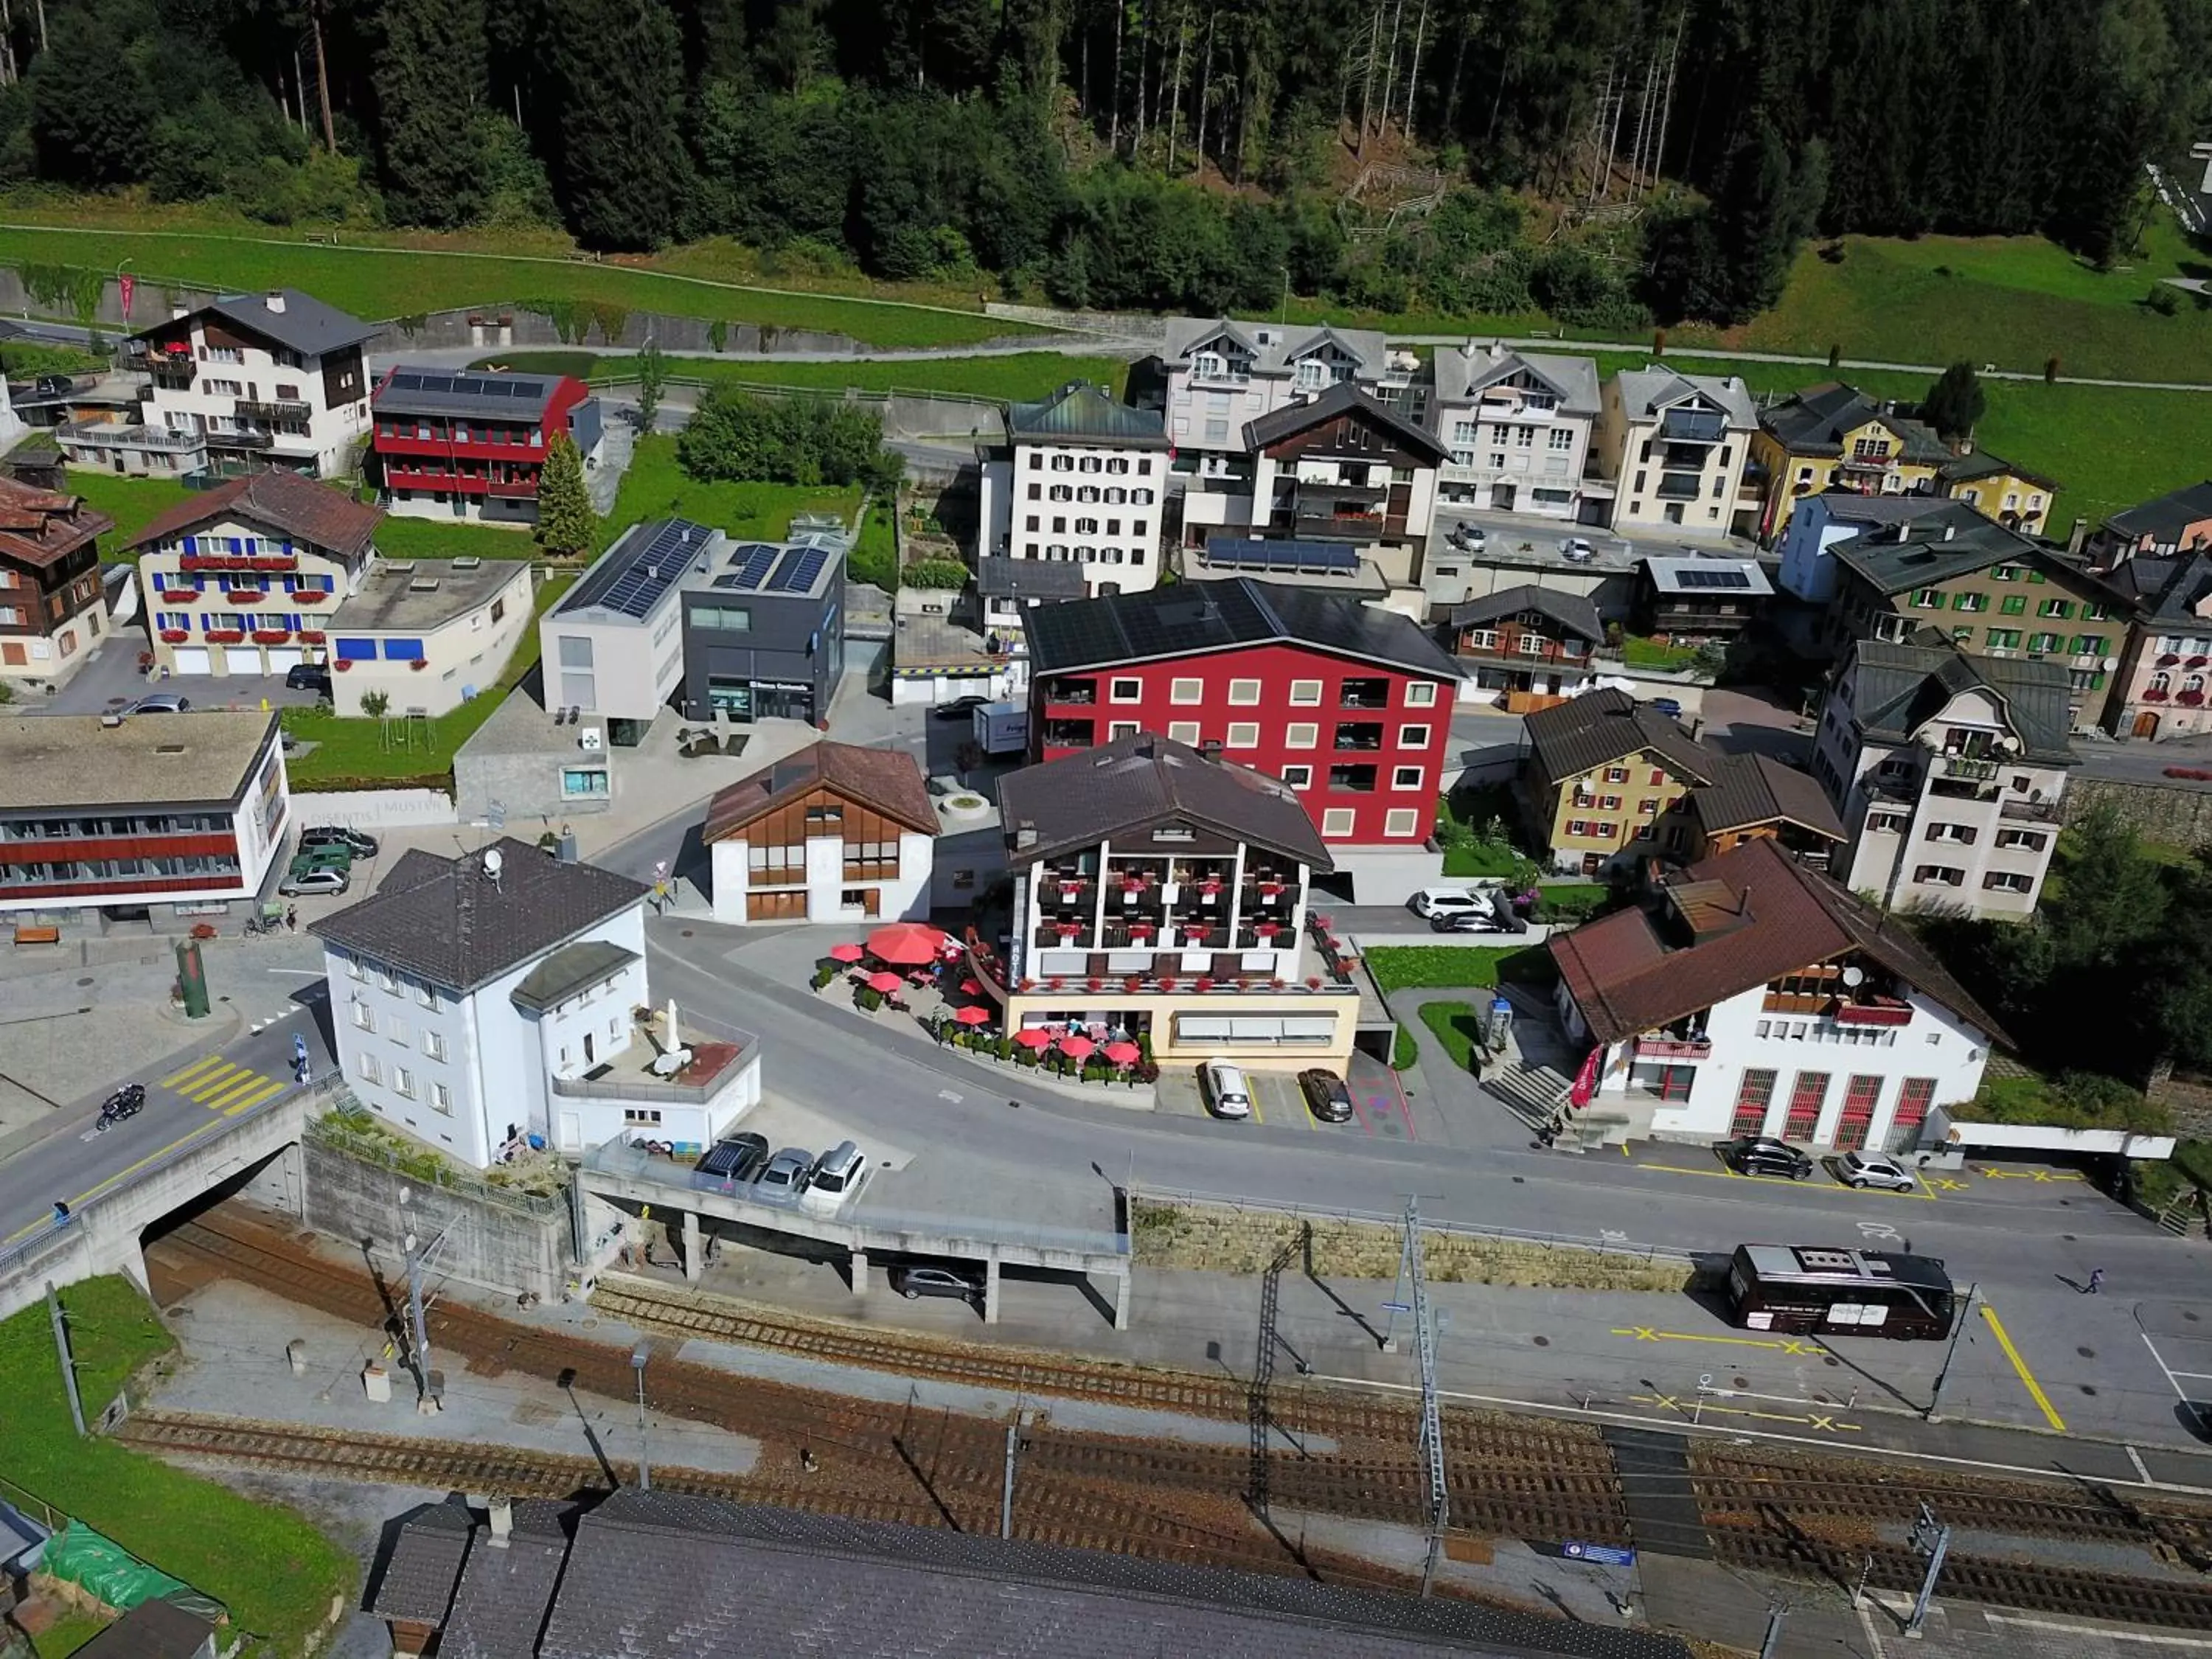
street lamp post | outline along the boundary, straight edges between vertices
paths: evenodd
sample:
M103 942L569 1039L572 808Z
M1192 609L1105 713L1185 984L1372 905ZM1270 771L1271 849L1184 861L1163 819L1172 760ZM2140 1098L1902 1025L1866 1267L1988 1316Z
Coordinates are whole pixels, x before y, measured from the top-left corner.
M645 1369L649 1358L649 1350L644 1343L641 1343L631 1352L630 1361L636 1376L640 1444L638 1462L640 1491L650 1492L651 1486L647 1433L647 1425L644 1383Z

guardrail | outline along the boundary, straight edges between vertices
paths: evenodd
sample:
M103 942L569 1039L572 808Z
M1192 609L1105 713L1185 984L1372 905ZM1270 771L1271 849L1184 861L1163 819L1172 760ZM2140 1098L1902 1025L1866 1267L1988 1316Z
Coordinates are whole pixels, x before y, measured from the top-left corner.
M763 397L815 397L829 400L868 404L887 404L895 398L913 398L967 404L1002 413L1007 407L1007 400L984 395L919 386L894 386L885 389L806 386L668 374L663 385L704 390L726 388ZM602 391L638 384L637 375L595 376L584 381L589 389Z

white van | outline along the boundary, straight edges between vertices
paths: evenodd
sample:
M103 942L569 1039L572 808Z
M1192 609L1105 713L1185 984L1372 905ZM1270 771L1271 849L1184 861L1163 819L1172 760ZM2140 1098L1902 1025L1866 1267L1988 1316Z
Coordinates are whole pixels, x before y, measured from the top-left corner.
M841 1207L861 1188L870 1166L854 1142L848 1139L821 1155L813 1164L799 1200L805 1207L833 1211Z
M1251 1115L1251 1098L1248 1082L1237 1066L1225 1060L1218 1059L1206 1061L1200 1067L1202 1091L1213 1115L1226 1119L1246 1119Z

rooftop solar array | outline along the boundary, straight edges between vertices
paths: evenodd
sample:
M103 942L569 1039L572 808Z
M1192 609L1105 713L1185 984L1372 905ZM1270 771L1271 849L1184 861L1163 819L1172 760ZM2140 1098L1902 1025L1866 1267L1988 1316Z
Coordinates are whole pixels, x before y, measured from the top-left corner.
M1352 574L1359 568L1359 555L1352 544L1267 539L1214 538L1206 542L1203 555L1207 564L1225 568L1322 574Z
M404 369L394 372L391 382L392 389L471 397L501 397L529 400L544 396L544 382L535 379L518 380L502 376L451 375Z
M762 586L782 551L779 545L755 543L738 546L730 556L731 575L717 580L714 586L754 592Z
M443 371L430 368L398 366L375 391L377 407L398 413L532 422L542 417L559 383L546 376Z
M1749 576L1740 569L1711 569L1692 568L1674 572L1675 584L1684 588L1726 589L1746 589L1751 586Z
M689 571L693 560L706 550L717 532L678 519L638 526L610 557L602 560L561 603L556 614L571 614L597 606L632 618L643 618Z
M795 547L784 556L768 584L769 591L803 592L810 591L830 558L830 550L817 547Z

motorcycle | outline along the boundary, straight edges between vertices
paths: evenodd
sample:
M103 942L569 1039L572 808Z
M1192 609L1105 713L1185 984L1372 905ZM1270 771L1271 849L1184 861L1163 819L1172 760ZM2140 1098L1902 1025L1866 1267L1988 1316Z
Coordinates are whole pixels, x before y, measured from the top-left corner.
M143 1085L135 1082L125 1085L112 1094L103 1105L95 1128L96 1133L104 1133L115 1125L137 1115L144 1104L145 1092Z

